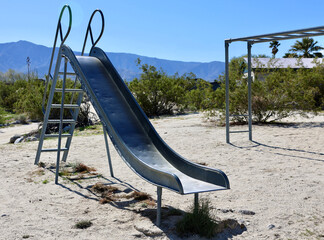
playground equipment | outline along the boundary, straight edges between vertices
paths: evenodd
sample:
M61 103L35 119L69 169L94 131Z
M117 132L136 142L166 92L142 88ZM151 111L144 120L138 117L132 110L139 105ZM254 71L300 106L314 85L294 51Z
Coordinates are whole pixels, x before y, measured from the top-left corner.
M193 163L183 158L176 153L162 140L142 110L118 73L104 52L96 46L103 32L104 24L104 18L101 10L96 10L92 15L89 22L81 56L76 56L70 48L64 44L71 27L71 10L69 6L64 6L61 13L56 33L62 32L60 22L64 9L69 9L70 23L67 34L63 38L61 33L61 40L53 78L52 78L49 70L48 79L52 84L44 117L44 123L35 160L36 165L39 161L41 152L51 151L57 152L56 173L56 183L58 183L58 176L61 152L65 152L61 160L66 161L72 138L78 112L84 91L87 94L103 125L111 176L113 175L106 135L108 134L114 146L121 157L125 162L136 174L157 187L158 204L157 211L157 225L160 225L162 188L166 188L181 194L194 194L196 205L198 201L198 193L229 189L229 182L227 176L220 170L210 168ZM82 89L66 89L65 84L66 76L72 73L67 73L67 65L68 61L74 70L75 81L81 82ZM95 13L100 13L102 20L102 30L98 39L94 41L91 28L91 22ZM43 141L45 137L58 137L58 147L54 149L43 149ZM49 135L45 134L47 123L59 123L59 133ZM78 95L76 103L64 103L64 96L67 91ZM91 36L92 45L89 56L83 56L88 33ZM49 119L51 108L60 108L60 119ZM60 104L52 104L54 92L62 93L62 99ZM72 119L63 119L63 111L66 107L71 110ZM63 123L71 123L69 134L62 134ZM59 74L63 74L63 86L60 90L56 86ZM61 137L67 137L65 148L61 147ZM62 58L64 61L64 72L59 72ZM55 38L52 59L56 42Z
M252 45L257 43L261 43L273 41L277 41L308 37L316 36L320 36L324 35L324 26L320 26L322 27L318 27L303 29L295 30L268 34L246 37L231 39L225 39L225 65L226 87L226 142L230 144L230 133L236 133L249 132L249 140L252 141L252 93L251 84L252 80L251 69L252 64L251 53ZM231 116L229 110L229 61L229 47L230 43L240 41L247 42L248 60L248 114L242 116L248 117L248 130L244 131L230 131L230 118Z

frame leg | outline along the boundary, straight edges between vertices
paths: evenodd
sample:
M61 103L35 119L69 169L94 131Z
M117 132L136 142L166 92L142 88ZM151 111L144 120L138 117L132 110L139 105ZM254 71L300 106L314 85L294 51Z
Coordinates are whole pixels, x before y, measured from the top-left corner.
M194 196L194 212L198 211L199 205L199 198L198 193L195 193Z
M161 224L161 210L162 194L162 187L159 187L158 185L157 190L157 214L156 225L159 227Z
M104 125L103 124L103 129L105 141L106 148L108 160L109 168L111 177L114 177L112 165L110 153L109 148L107 136L107 132Z

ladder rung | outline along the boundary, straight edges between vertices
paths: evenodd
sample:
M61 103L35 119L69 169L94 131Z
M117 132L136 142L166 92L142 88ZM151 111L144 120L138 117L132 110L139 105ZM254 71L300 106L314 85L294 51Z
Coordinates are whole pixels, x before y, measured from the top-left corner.
M242 114L244 115L230 115L230 117L248 117L250 115L244 114L246 115Z
M76 104L65 104L64 103L63 108L79 108L80 106ZM51 107L54 108L61 108L61 104L52 104Z
M249 132L249 130L246 130L242 131L231 131L228 133L240 133Z
M75 76L77 74L70 72L66 72L66 76L67 75ZM59 75L63 75L65 73L63 72L59 72Z
M65 89L65 92L71 92L82 93L83 91L83 89ZM55 92L61 92L64 90L61 88L57 88L56 87Z
M51 137L56 138L54 137L59 137L59 134L45 134L45 137ZM61 137L70 137L73 135L71 134L61 134Z
M52 148L54 149L43 149L40 151L45 152L56 152L59 150L56 148ZM67 148L61 148L60 151L66 151L69 149Z
M63 119L62 122L65 123L74 123L77 122L73 119ZM60 123L60 119L51 119L47 121L49 122L47 123Z

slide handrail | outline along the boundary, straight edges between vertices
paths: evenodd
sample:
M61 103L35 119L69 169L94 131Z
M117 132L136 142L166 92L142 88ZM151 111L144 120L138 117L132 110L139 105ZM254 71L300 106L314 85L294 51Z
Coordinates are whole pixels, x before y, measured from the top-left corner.
M45 87L42 104L42 110L44 115L46 110L45 107L46 96L49 80L54 78L51 75L52 66L57 42L58 35L59 35L61 40L60 47L63 45L67 38L71 30L72 24L72 13L71 9L69 5L64 5L60 13L60 15L58 21L55 37L52 51L50 63L48 73L46 77L46 82ZM67 9L69 14L69 23L67 31L65 35L63 36L61 21L64 13L65 9Z
M85 36L84 42L81 54L82 57L84 54L85 48L88 36L90 33L90 37L91 39L92 45L91 49L94 48L101 38L103 34L104 30L105 23L104 18L104 16L101 10L100 9L96 9L92 14L89 21L87 29ZM91 26L92 20L94 16L98 11L101 16L102 24L101 32L96 40L95 42L94 40Z

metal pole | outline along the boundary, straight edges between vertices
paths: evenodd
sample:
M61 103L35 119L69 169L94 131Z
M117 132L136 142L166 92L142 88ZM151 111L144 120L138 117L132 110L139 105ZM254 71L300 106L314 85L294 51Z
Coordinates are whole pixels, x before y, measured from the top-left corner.
M62 134L63 126L64 108L65 90L66 77L67 65L68 60L65 57L64 68L64 73L62 87L62 95L61 102L60 115L59 132L58 143L57 156L56 167L55 184L58 184L59 168L60 163L61 145ZM59 55L58 57L60 57Z
M108 158L108 161L110 173L111 177L114 177L112 166L111 158L109 148L107 136L107 132L105 127L106 126L102 125L103 127L104 136L105 140L106 150Z
M61 49L60 47L58 55L55 69L54 74L54 76L51 89L49 95L46 110L44 117L43 125L38 146L37 153L36 155L34 164L37 165L39 162L42 148L47 126L50 113L51 106L53 99L56 85L58 78L59 69L61 64ZM45 90L46 92L46 87Z
M198 193L195 193L194 196L194 212L197 212L199 207L199 198Z
M225 99L226 107L226 143L229 143L230 141L229 124L229 44L226 40L225 43L225 75L226 93Z
M250 42L249 41L247 45L248 51L248 113L249 117L248 121L249 129L249 140L252 141L252 93L251 86L252 82L251 69L252 61L251 57L251 53L252 43Z
M161 224L161 210L162 194L162 187L159 187L158 185L157 190L157 214L156 225L159 227Z

